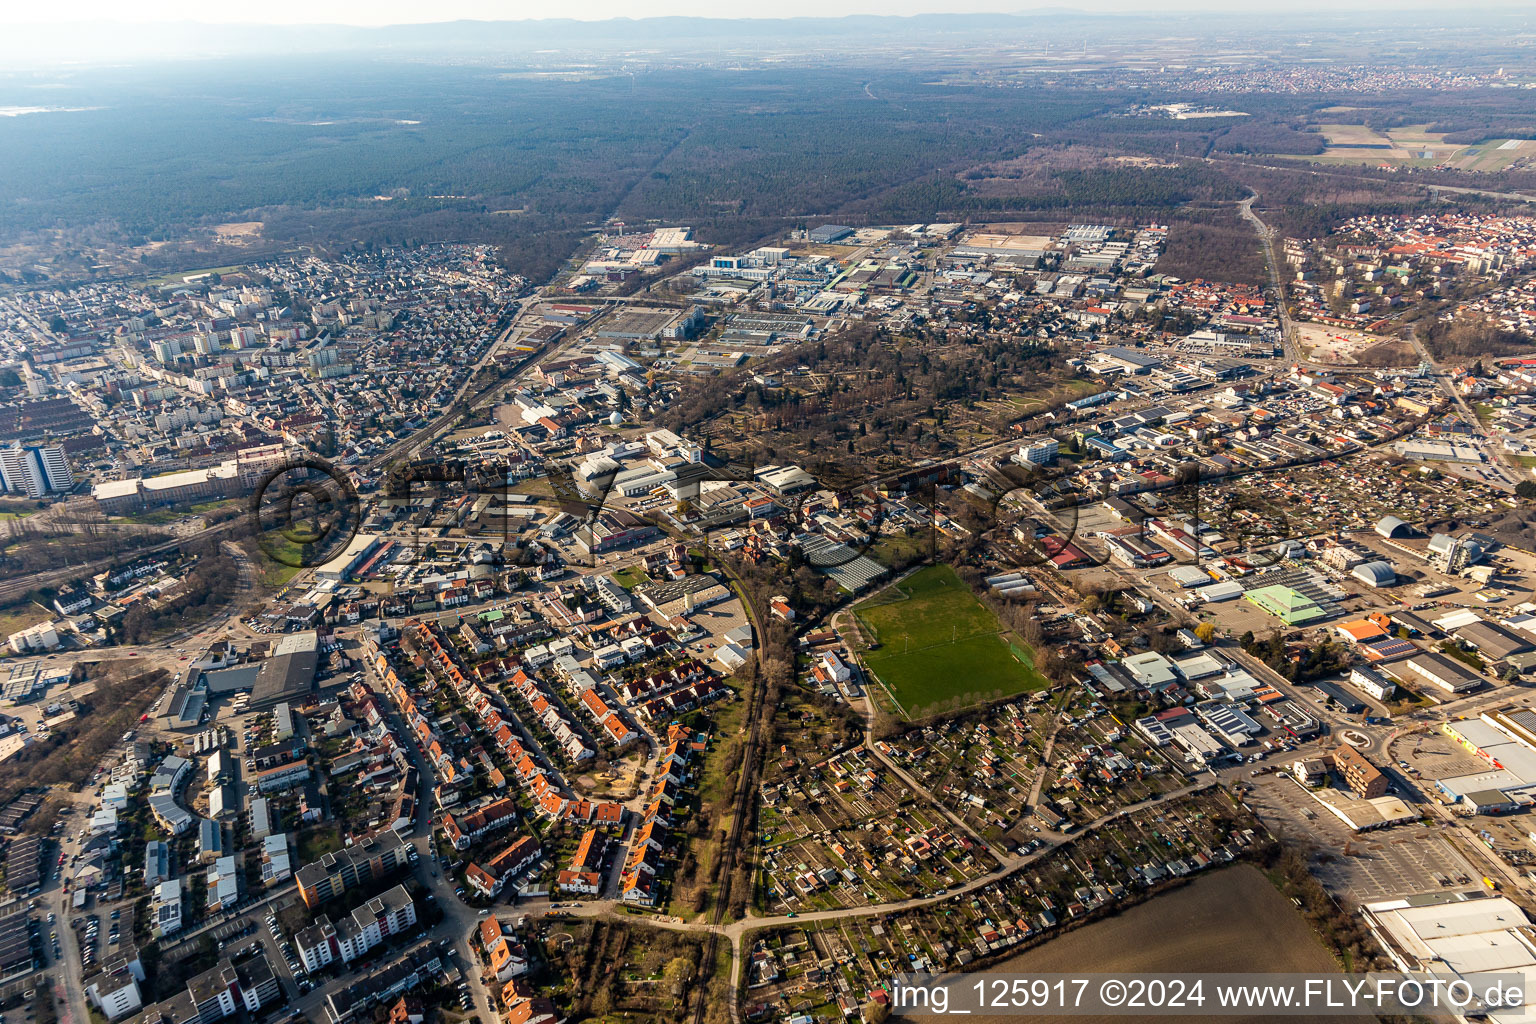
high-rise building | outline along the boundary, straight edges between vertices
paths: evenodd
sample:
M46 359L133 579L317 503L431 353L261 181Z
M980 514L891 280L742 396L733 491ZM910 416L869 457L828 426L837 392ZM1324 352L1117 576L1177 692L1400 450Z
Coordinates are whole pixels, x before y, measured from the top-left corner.
M41 497L46 491L46 479L35 454L29 449L17 446L0 449L0 480L8 492L23 493L33 498Z
M19 445L0 449L0 482L6 491L25 494L29 497L38 498L51 491L67 491L73 487L73 478L63 448L57 445L24 447Z
M41 446L35 449L46 479L49 490L59 492L69 491L74 485L74 479L65 453L61 445Z

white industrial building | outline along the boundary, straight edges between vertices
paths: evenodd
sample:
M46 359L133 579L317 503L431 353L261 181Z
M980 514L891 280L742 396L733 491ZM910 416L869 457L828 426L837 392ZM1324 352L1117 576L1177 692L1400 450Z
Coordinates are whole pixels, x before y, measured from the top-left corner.
M1423 972L1448 980L1465 981L1474 993L1490 988L1489 976L1497 974L1527 975L1536 970L1536 944L1531 940L1532 924L1520 906L1504 896L1490 895L1482 890L1455 893L1437 892L1365 904L1360 912L1379 944L1401 971ZM1482 1019L1499 1024L1527 1020L1536 1001L1536 992L1526 985L1521 1005L1502 1011L1491 1007Z
M1447 693L1462 693L1476 688L1484 684L1485 680L1469 668L1443 655L1432 653L1425 653L1383 666L1382 671L1390 674L1404 685L1416 690L1431 687Z
M1365 562L1354 567L1351 571L1351 575L1356 579L1374 588L1392 586L1396 581L1396 574L1391 564L1383 560L1374 560Z
M1209 573L1197 566L1178 566L1168 571L1167 576L1182 588L1187 589L1205 587L1217 581Z
M1513 722L1518 729L1523 713L1493 712L1476 719L1459 720L1443 723L1441 730L1488 766L1484 770L1436 779L1434 784L1443 799L1469 813L1479 808L1506 801L1511 804L1528 806L1536 802L1536 751L1504 723Z
M1129 672L1140 686L1150 691L1159 691L1179 681L1172 662L1158 652L1145 652L1122 659L1121 666Z
M1209 586L1202 587L1198 596L1207 603L1212 603L1236 599L1242 596L1244 592L1242 585L1235 581L1228 580L1214 583Z

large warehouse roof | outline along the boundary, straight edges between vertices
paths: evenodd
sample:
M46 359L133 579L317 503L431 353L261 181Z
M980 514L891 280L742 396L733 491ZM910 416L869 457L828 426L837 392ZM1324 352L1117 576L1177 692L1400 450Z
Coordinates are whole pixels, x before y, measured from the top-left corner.
M1491 659L1504 659L1516 654L1528 652L1536 648L1530 638L1516 634L1498 624L1480 621L1457 628L1455 632L1459 638L1473 645L1482 653Z
M1396 582L1396 574L1391 564L1382 559L1363 563L1355 568L1351 573L1354 577L1373 587L1379 587L1390 586Z
M1304 624L1326 616L1325 611L1311 599L1291 588L1283 585L1274 585L1249 591L1245 595L1246 599L1290 625Z
M1527 935L1532 924L1520 907L1504 896L1490 897L1480 893L1435 893L1367 904L1363 909L1364 917L1391 957L1402 969L1431 971L1441 977L1448 975L1469 982L1476 992L1486 986L1487 975L1496 972L1526 973L1536 967L1536 959ZM1494 1009L1485 1018L1494 1022L1524 1019L1530 1002L1504 1013Z
M1210 574L1197 566L1181 565L1168 571L1167 576L1181 587L1185 589L1206 586L1216 582Z
M251 706L255 709L263 709L284 701L295 701L311 691L318 666L317 636L312 632L287 635L274 647L274 654L262 663L251 692Z

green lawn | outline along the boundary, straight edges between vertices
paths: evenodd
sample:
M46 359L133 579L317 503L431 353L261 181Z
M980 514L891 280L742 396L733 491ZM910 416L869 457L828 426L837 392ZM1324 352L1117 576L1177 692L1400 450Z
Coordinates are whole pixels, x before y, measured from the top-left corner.
M340 850L343 846L339 830L332 826L320 826L308 829L301 834L298 843L299 860L305 864L318 859L324 854Z
M52 616L50 612L32 603L28 602L15 604L0 611L0 635L6 635L49 620Z
M616 571L610 575L613 580L626 589L632 589L637 586L648 582L649 578L642 568L636 566L631 566Z
M289 563L300 563L303 559L302 546L284 537L279 531L273 531L263 542L248 547L252 560L260 575L260 586L269 589L278 589L288 584L303 568L299 565Z
M147 511L134 514L110 517L110 521L116 523L126 523L144 525L167 525L173 523L182 517L184 513L180 511L171 509L158 509L160 510Z
M197 270L187 270L177 271L146 279L144 283L155 285L182 285L186 277L207 274L230 274L243 269L243 265L233 265Z
M1047 687L1048 682L1033 666L1033 652L1018 639L1002 636L997 618L979 602L948 565L936 565L922 569L896 587L855 607L868 639L877 640L880 646L863 652L863 659L911 718L946 710L942 706L958 699L959 706Z

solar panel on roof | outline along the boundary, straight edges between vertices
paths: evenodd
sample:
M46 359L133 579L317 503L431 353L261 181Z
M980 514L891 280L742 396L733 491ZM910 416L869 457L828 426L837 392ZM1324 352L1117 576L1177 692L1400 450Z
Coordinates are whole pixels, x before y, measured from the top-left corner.
M1379 659L1391 658L1415 653L1418 649L1415 645L1406 640L1395 638L1390 638L1361 645L1368 651L1369 656Z

